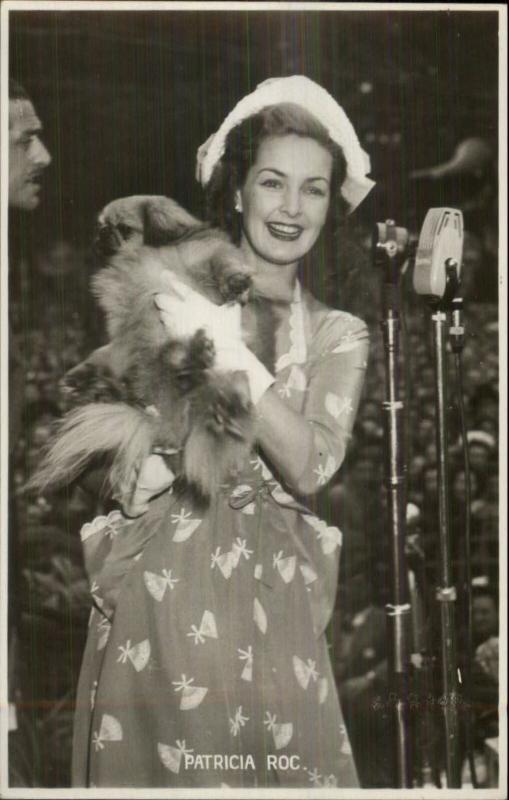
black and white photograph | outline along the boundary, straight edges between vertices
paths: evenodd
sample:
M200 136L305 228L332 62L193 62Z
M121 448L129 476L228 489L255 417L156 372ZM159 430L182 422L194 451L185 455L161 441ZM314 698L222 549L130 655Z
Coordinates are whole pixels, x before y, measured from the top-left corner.
M354 3L28 2L9 0L2 4L1 456L0 797L507 797L507 612L506 418L507 254L507 10L505 5Z

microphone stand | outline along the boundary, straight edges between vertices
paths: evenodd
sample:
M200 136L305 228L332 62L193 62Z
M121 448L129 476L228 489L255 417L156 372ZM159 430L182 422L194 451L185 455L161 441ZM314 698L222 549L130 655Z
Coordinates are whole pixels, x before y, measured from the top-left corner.
M390 602L386 606L387 623L389 642L389 670L394 726L396 737L395 771L397 788L412 788L412 772L410 758L409 701L409 633L410 611L408 581L405 552L406 494L406 477L404 443L404 404L399 395L400 376L399 371L400 337L399 289L400 265L402 254L407 244L408 234L404 229L397 228L392 220L387 220L385 224L377 224L378 239L374 248L374 263L383 269L383 318L381 322L384 344L386 379L386 399L383 404L386 447L385 454L385 480L390 536Z
M448 459L448 428L447 419L448 401L445 338L446 334L447 312L452 310L454 301L459 285L457 263L450 258L446 262L446 290L441 299L431 298L429 302L433 327L433 335L437 421L436 442L437 446L439 533L439 570L440 582L436 589L436 598L439 603L441 630L441 659L443 692L442 699L445 727L446 765L447 787L461 788L461 764L459 744L459 704L455 617L456 588L453 584L450 524Z
M425 554L421 546L419 534L407 537L406 548L407 560L409 564L409 584L412 613L412 641L413 653L411 657L415 686L413 692L418 701L415 705L413 718L416 731L416 771L419 777L417 782L419 786L433 786L440 787L439 777L434 750L436 737L430 711L429 697L432 693L432 676L433 660L429 643L429 627L427 618L428 592L425 567ZM410 712L412 712L412 704L410 700Z
M466 508L464 552L463 551L464 563L462 578L466 600L466 607L463 619L464 636L465 640L464 675L464 718L467 755L473 789L479 787L476 771L474 755L472 726L474 721L472 707L472 665L474 661L474 656L472 636L472 585L471 552L470 509L471 502L470 489L470 461L468 453L468 444L466 440L466 427L464 405L461 394L463 387L460 359L464 347L465 337L465 330L463 318L463 300L461 296L455 296L452 301L452 324L449 330L451 348L455 356L456 365L461 426L461 435L465 459L466 497Z

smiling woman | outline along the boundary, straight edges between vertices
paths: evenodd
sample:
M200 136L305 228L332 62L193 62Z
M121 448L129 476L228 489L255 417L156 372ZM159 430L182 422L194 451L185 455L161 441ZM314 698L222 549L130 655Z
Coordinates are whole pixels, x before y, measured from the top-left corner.
M315 140L291 134L284 137L274 137L264 140L259 148L256 161L249 171L243 187L236 192L235 209L244 216L244 252L252 251L260 259L269 264L296 266L301 258L309 251L316 241L325 222L329 206L330 188L333 158L331 154Z
M299 178L294 189L298 188L300 196L325 193L326 217L333 216L339 221L348 212L349 204L347 197L341 191L347 177L347 167L343 150L331 136L322 122L302 105L296 103L280 102L261 109L257 113L249 115L224 133L224 153L206 181L209 212L210 219L216 224L227 229L235 242L240 243L243 231L242 224L245 217L240 215L241 194L246 191L248 172L252 181L255 154L259 171L265 166L273 170L272 175L265 175L265 181L280 197L284 188L286 194L290 188L284 174L279 159L282 153L291 165L291 171L298 170L294 178ZM307 159L307 155L320 159L317 164L318 172L312 170L313 163ZM205 169L210 158L210 149L205 156L201 150ZM288 147L281 147L281 137L289 136ZM368 178L364 178L367 193L372 185Z
M184 319L189 336L201 328L214 344L215 368L246 372L256 424L256 444L249 456L221 485L206 508L172 483L167 470L137 519L117 511L86 525L81 533L94 603L78 693L74 745L74 784L80 786L217 786L255 787L357 786L357 777L334 683L325 631L333 610L342 533L313 513L313 497L334 475L344 458L358 407L367 360L368 338L365 323L349 314L326 308L301 287L297 274L300 262L315 245L332 209L352 210L371 188L363 152L345 114L333 98L307 78L296 76L266 82L238 105L198 154L198 174L208 194L214 222L230 232L254 274L252 302L243 309L244 322L262 296L276 322L274 362L263 365L242 341L240 325L225 332L224 310L188 289L183 297L170 290L156 299L162 324L174 335L178 319ZM138 490L146 487L146 470L141 469Z

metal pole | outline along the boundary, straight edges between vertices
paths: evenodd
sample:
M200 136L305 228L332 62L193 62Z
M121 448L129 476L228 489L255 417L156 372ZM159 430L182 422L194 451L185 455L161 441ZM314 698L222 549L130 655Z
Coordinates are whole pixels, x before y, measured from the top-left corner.
M433 691L431 682L432 668L432 658L430 653L427 599L428 595L425 570L425 555L419 540L419 534L407 538L407 560L409 564L409 586L412 621L413 674L415 683L413 691L417 701L412 716L412 705L410 701L410 711L415 725L416 735L415 747L416 759L416 772L419 776L418 786L440 785L437 779L433 755L435 738L430 709L429 698Z
M442 702L444 715L446 742L446 764L447 786L453 788L461 788L461 764L459 748L459 704L455 624L455 611L456 591L452 579L452 563L450 533L447 416L448 397L445 346L447 315L440 309L432 313L435 370L437 422L436 433L438 477L440 582L435 593L440 607L441 633L441 657L443 688Z
M385 453L385 477L390 545L391 602L386 605L389 646L389 658L393 717L396 740L395 766L396 786L400 788L412 787L412 775L410 755L409 708L408 702L409 664L409 647L408 634L410 610L405 550L406 496L406 475L404 449L404 404L399 394L400 380L399 366L400 340L398 247L398 230L393 221L388 221L383 225L378 226L380 239L386 240L375 248L375 260L384 267L383 288L384 316L381 323L384 343L386 382L386 399L383 404L386 448Z

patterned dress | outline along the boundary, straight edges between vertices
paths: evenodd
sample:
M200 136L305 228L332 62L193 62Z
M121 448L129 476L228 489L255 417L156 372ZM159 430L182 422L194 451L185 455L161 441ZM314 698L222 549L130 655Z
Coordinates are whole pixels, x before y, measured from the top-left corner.
M156 498L142 517L131 521L118 510L84 525L82 536L93 604L77 699L73 762L73 785L94 787L284 787L357 786L357 776L335 689L325 633L334 605L342 533L312 513L313 494L327 483L342 462L358 406L366 365L368 346L367 328L357 317L324 307L298 286L277 331L276 389L287 404L303 414L314 431L314 449L296 498L277 481L259 453L254 451L241 474L223 486L205 511L198 511L190 499L171 490Z

